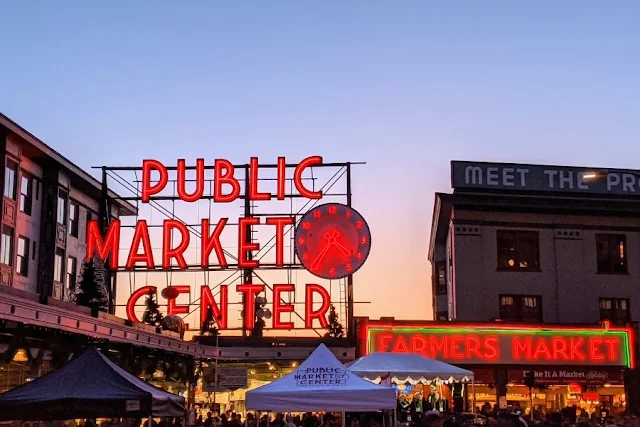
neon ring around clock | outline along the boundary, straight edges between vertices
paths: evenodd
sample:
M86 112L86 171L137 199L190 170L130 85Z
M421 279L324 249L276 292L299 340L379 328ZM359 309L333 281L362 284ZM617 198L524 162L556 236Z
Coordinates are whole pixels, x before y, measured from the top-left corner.
M365 262L370 252L371 244L371 234L368 225L363 217L355 210L343 204L335 203L328 203L316 207L308 211L302 218L297 227L295 235L295 247L298 258L304 267L315 276L326 279L340 279L356 272Z

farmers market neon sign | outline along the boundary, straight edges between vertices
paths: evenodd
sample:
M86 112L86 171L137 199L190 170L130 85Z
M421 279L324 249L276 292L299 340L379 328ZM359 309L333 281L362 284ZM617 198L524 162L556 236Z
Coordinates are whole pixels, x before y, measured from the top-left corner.
M161 260L154 259L147 220L141 220L137 222L129 251L124 266L125 270L154 269L159 265L164 270L179 269L185 271L188 267L184 254L190 244L190 235L187 225L181 221L167 218L163 223L163 239ZM247 234L251 227L261 224L272 225L275 233L275 268L284 268L285 227L295 225L295 217L273 216L262 222L259 217L240 217L237 226L238 238L237 269L260 269L260 260L252 257L251 252L260 250L260 244L249 239ZM117 270L121 260L119 256L120 238L122 228L120 220L114 219L103 234L96 220L88 221L86 258L95 256L107 263L112 270ZM228 226L229 218L221 218L214 226L207 218L201 221L202 236L198 246L202 248L199 265L202 269L210 267L215 253L215 265L225 270L229 264L220 240L221 234ZM284 156L277 159L276 192L272 193L259 190L259 162L257 157L252 157L248 166L247 192L243 195L253 201L285 200L288 196L285 191L287 165ZM235 166L227 160L215 159L213 166L213 203L231 203L241 198L241 188L239 180L235 176ZM305 328L312 328L317 324L324 329L328 326L327 315L331 303L328 291L318 284L305 284ZM164 190L169 182L169 169L157 160L144 160L142 165L141 202L147 203ZM229 285L220 285L218 302L213 296L210 287L205 285L200 288L200 321L204 321L210 306L220 329L228 329ZM186 174L188 168L183 158L177 161L177 196L184 202L192 203L201 199L205 192L205 159L197 159L195 169L195 189L188 193ZM273 288L273 329L293 329L293 323L281 320L281 314L294 312L294 305L282 303L281 294L295 291L294 284L275 284ZM303 181L303 173L310 167L322 165L323 159L319 155L306 158L294 167L292 179L299 196L311 200L320 200L323 195L322 191L315 191L306 187ZM255 326L255 303L257 295L265 291L265 285L247 283L235 285L235 291L244 296L244 327L250 330ZM176 300L177 295L190 293L191 286L171 286L174 294L167 301L167 315L187 314L190 310L188 305L177 305ZM138 321L135 312L136 301L150 293L158 290L152 286L146 286L135 291L128 300L126 309L128 318L133 321ZM181 237L178 244L172 244L171 237L176 230ZM160 178L152 180L154 173ZM360 254L354 250L353 256Z
M577 365L620 366L633 367L633 330L627 327L615 328L605 324L604 328L534 327L523 325L461 324L454 326L447 326L435 324L425 325L396 325L385 323L370 323L365 326L364 336L366 352L382 352L415 353L447 362L474 364L496 364Z

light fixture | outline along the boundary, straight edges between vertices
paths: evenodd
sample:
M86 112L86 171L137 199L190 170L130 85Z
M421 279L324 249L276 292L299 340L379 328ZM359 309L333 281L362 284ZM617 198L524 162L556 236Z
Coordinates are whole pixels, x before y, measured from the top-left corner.
M250 370L250 373L253 375L257 374L256 373L256 371L257 370L254 369Z
M582 179L585 180L590 180L598 178L599 174L597 172L593 171L587 171L582 174Z
M292 362L291 366L294 368L297 367L297 362Z
M23 348L19 348L16 352L13 357L12 361L14 362L21 363L28 362L29 360L29 356L27 350Z
M610 383L606 383L603 385L606 389L607 388L611 387L611 384Z
M276 368L272 365L270 365L269 368L269 370L274 371Z
M512 383L509 383L508 382L507 387L512 387L516 384Z

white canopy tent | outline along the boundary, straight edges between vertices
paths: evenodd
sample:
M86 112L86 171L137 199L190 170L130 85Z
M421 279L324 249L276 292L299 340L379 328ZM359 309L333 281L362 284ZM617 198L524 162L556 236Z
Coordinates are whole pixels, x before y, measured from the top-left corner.
M434 359L430 359L417 354L407 353L373 353L363 357L347 365L348 369L359 376L375 383L380 383L382 379L390 378L392 382L400 384L408 383L413 384L422 382L439 381L446 383L458 381L463 382L473 382L474 376L473 372Z
M321 344L297 370L271 383L247 392L246 397L246 409L273 412L303 412L320 411L335 412L389 410L396 408L396 393L393 388L381 386L362 379L348 370L331 352L325 345Z

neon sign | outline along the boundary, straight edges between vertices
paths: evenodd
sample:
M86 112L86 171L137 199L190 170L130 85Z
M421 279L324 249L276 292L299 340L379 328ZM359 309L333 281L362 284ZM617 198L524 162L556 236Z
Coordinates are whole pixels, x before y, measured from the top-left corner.
M306 188L302 174L310 167L323 165L322 156L310 156L295 165L287 165L285 157L279 157L276 166L275 193L263 191L259 188L259 160L253 156L246 168L245 190L241 196L241 183L234 175L236 167L228 160L216 159L211 166L205 166L205 159L197 159L195 167L188 167L184 159L177 160L177 167L169 168L156 160L143 160L140 202L148 203L160 196L169 183L169 169L176 171L176 190L179 199L190 204L204 198L206 181L212 181L211 198L214 203L230 203L242 198L254 201L284 200L288 197L300 197L316 201L323 197L323 192ZM370 249L370 232L364 218L349 206L333 203L316 207L299 222L295 239L304 240L304 246L296 242L297 254L303 267L319 278L336 279L352 274L364 264ZM120 238L123 227L120 220L113 219L106 230L101 230L97 220L88 221L86 258L96 256L115 271L124 262L124 270L186 270L190 267L185 258L185 253L192 242L188 225L177 219L165 219L162 224L162 238L161 259L154 258L149 230L151 226L144 220L137 221L126 261L119 258ZM295 226L296 218L292 216L268 216L262 223L260 216L241 217L237 222L237 265L230 266L226 256L232 256L223 247L220 237L229 224L229 218L221 218L213 225L208 218L201 220L201 235L196 245L202 249L198 267L205 269L214 266L220 268L257 269L261 267L260 260L253 257L253 252L261 250L261 245L251 239L251 227L262 224L272 225L275 235L275 268L284 268L285 228ZM313 328L315 324L325 329L328 325L327 314L331 303L328 291L318 284L305 284L304 328ZM205 285L200 288L200 323L205 320L207 311L211 308L220 330L228 328L229 285L220 285L216 302L209 286ZM273 284L273 329L293 329L293 322L283 320L283 314L295 312L294 305L285 303L281 296L295 291L295 284ZM235 291L242 295L244 303L244 327L251 330L255 325L256 297L266 289L262 284L242 283L235 286ZM177 305L176 298L181 294L190 294L190 285L171 286L172 294L166 294L168 315L190 314L189 305ZM132 321L139 321L135 313L136 302L151 292L157 293L155 286L146 286L133 292L126 304L127 317ZM315 251L324 234L331 236L324 251ZM285 193L287 179L292 181L297 192L295 196ZM187 181L187 170L195 170L195 184ZM287 169L294 168L292 177L287 178ZM206 177L207 170L212 170L212 176ZM307 258L312 255L314 260L307 263Z
M363 217L355 210L347 206L336 203L330 203L315 208L307 212L301 220L295 235L295 246L298 257L307 270L319 277L327 279L339 279L354 273L364 264L370 252L371 236L369 228Z
M633 367L633 330L629 328L614 328L607 325L603 328L593 328L585 327L577 328L553 326L547 327L534 327L525 325L465 324L444 325L435 323L418 325L393 325L386 323L368 322L364 327L365 352L385 352L416 353L448 362L471 364L513 364L601 366Z

